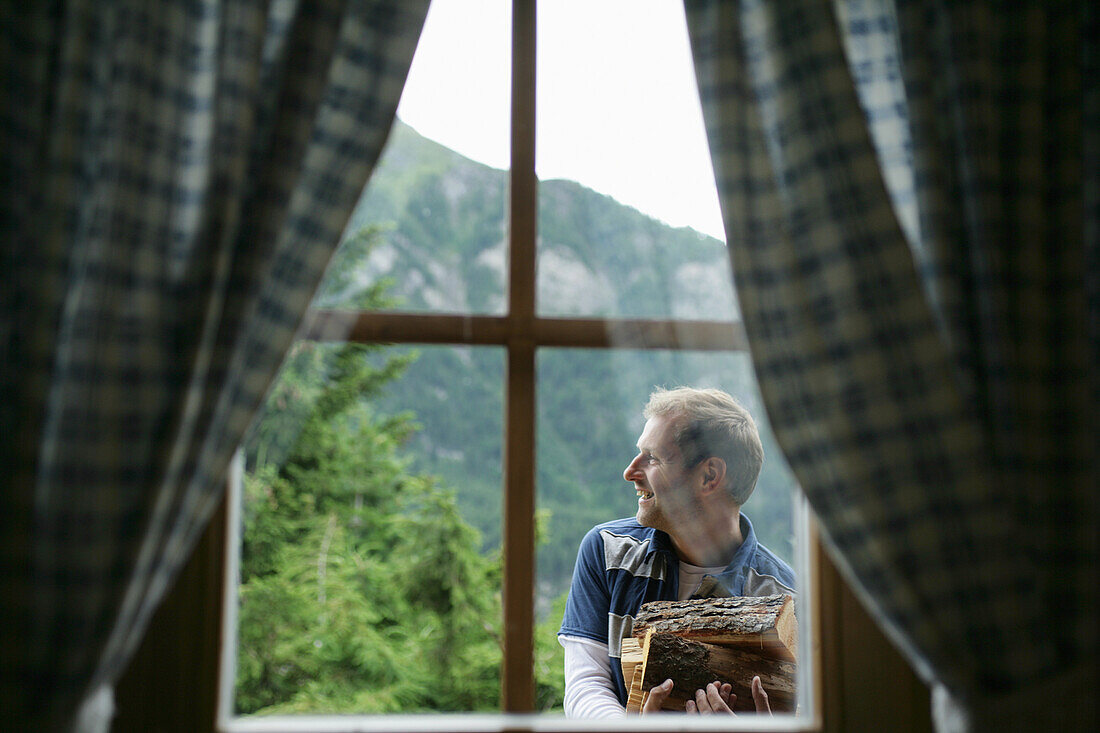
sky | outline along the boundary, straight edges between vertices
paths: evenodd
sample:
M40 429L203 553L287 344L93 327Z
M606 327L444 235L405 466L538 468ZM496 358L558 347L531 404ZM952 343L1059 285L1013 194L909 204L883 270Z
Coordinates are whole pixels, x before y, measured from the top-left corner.
M544 0L539 3L536 171L541 179L569 178L674 226L687 226L720 239L724 239L692 64L681 0ZM397 116L423 135L476 160L498 168L508 167L510 34L510 2L506 0L433 0Z

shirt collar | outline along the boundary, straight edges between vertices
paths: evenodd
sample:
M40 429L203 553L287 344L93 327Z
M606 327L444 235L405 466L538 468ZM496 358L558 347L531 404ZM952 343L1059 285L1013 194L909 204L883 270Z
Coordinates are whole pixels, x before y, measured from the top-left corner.
M730 561L726 566L724 573L744 567L754 557L757 550L758 542L752 524L746 515L742 511L739 516L739 525L743 539ZM670 553L675 557L675 551L670 536L661 530L652 530L652 538L648 554L660 551Z
M749 564L750 560L756 555L758 542L752 524L744 513L740 513L739 524L743 540L741 544L735 552L730 562L726 567L725 572L741 568Z

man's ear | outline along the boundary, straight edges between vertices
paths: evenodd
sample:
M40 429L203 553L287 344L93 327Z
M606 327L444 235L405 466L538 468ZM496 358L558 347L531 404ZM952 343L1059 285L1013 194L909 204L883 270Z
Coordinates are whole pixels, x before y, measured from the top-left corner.
M714 490L725 490L726 462L715 455L704 460L701 465L704 492L710 492Z

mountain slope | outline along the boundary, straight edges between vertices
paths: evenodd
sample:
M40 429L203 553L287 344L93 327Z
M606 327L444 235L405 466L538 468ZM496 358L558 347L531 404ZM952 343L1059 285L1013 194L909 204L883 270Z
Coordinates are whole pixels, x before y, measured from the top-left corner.
M376 172L352 218L349 232L371 223L389 225L386 242L375 251L361 272L365 283L391 274L405 310L458 312L503 313L505 298L506 205L507 173L475 162L419 135L408 126L398 123ZM541 314L729 320L735 313L724 244L687 228L673 228L572 181L553 180L539 183L538 305Z

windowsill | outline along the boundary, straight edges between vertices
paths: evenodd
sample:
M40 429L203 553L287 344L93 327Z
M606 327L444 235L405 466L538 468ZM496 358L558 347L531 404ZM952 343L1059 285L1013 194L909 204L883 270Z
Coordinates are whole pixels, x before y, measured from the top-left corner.
M559 715L477 714L441 714L437 715L359 716L345 715L316 715L237 718L218 725L219 733L343 733L390 731L407 731L411 733L433 733L443 730L459 733L519 731L531 731L535 733L602 731L708 731L712 730L735 731L819 731L822 727L811 719L792 716L778 716L774 718L740 717L731 725L730 719L716 716L702 716L690 718L671 714L653 717L634 716L615 720L599 720L568 719Z

